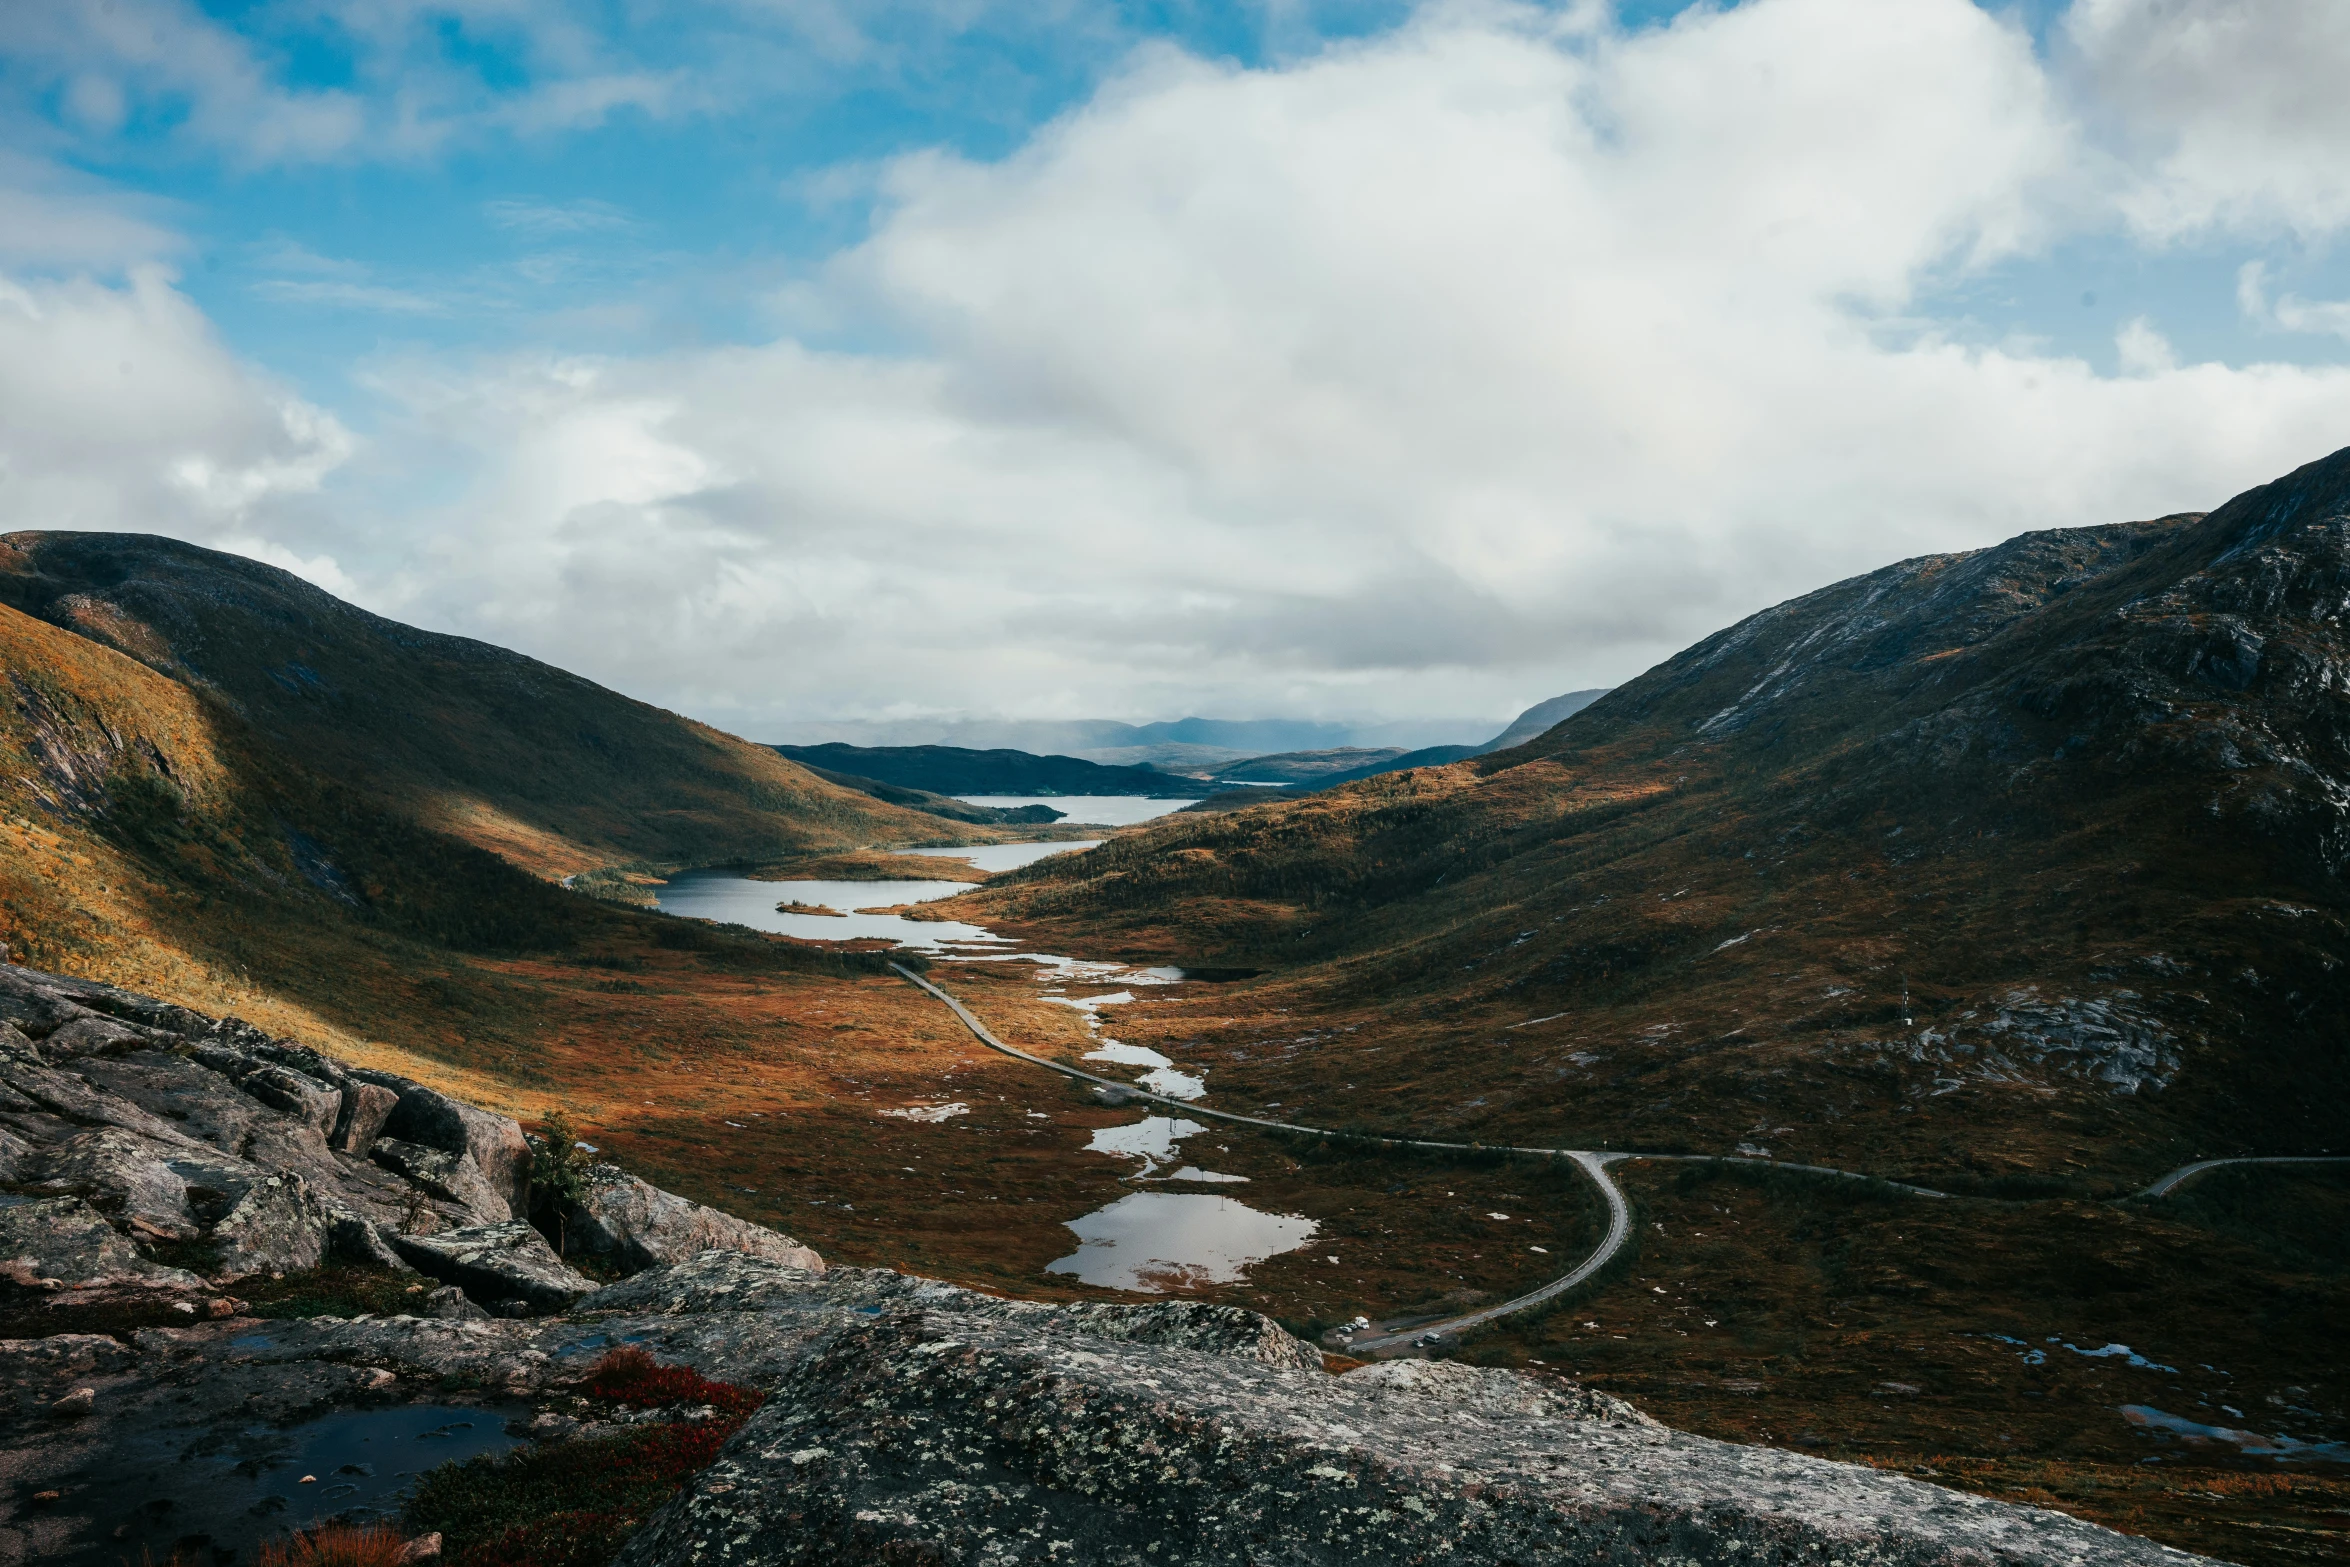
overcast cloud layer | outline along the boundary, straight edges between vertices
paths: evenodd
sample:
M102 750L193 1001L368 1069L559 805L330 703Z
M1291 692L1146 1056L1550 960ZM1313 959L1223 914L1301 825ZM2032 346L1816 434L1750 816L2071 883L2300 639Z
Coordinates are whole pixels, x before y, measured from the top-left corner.
M437 346L369 355L364 408L341 416L239 355L173 278L173 217L32 161L0 173L0 519L8 526L152 530L265 557L386 613L511 645L762 739L800 719L927 714L1501 718L1555 691L1618 681L1744 612L1905 555L1982 546L2021 531L2200 509L2350 441L2350 295L2279 286L2276 258L2326 257L2350 217L2350 9L2328 0L2081 0L2040 39L1964 0L1759 0L1629 32L1600 11L1438 5L1390 30L1251 69L1145 43L1089 98L992 162L932 151L841 171L842 189L876 205L865 236L787 281L760 284L750 341L626 354ZM2222 256L2246 342L2278 349L2181 364L2158 321L2132 321L2098 359L1983 336L1936 305L1954 286L2087 243ZM245 159L360 155L363 100L278 101L233 63L187 133ZM99 44L17 37L17 48L88 56L71 87L95 122L133 112ZM392 315L447 308L320 257L298 280ZM516 209L512 222L581 233L620 216Z

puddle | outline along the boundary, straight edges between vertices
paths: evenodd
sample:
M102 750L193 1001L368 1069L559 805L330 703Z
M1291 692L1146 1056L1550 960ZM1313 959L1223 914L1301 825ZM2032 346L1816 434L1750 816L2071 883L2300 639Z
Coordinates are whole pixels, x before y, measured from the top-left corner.
M1187 1165L1162 1178L1167 1181L1188 1181L1200 1183L1248 1183L1248 1177L1224 1173L1204 1171L1196 1167Z
M882 1116L896 1118L914 1122L935 1124L942 1123L951 1118L969 1113L969 1105L959 1102L939 1105L911 1107L883 1110L879 1112Z
M1239 1280L1252 1263L1302 1247L1317 1232L1315 1222L1302 1216L1267 1214L1217 1195L1152 1191L1132 1193L1099 1210L1067 1223L1081 1243L1076 1253L1047 1265L1047 1273L1071 1275L1088 1284L1143 1292L1162 1293Z
M2234 1446L2247 1456L2271 1457L2281 1462L2319 1462L2350 1463L2350 1442L2309 1442L2287 1436L2264 1436L2253 1432L2198 1423L2146 1405L2124 1405L2118 1410L2129 1423L2161 1439L2177 1440L2197 1447L2217 1442Z
M503 1428L508 1418L529 1413L525 1406L413 1405L338 1412L288 1428L253 1426L200 1456L192 1451L187 1430L154 1433L116 1449L105 1466L84 1472L77 1482L76 1507L109 1524L126 1520L130 1532L43 1555L61 1567L112 1567L124 1560L167 1560L179 1542L202 1536L214 1560L247 1560L259 1544L336 1516L358 1522L394 1518L419 1473L443 1463L520 1446Z
M1154 1174L1158 1164L1174 1157L1176 1143L1184 1138L1204 1132L1207 1128L1193 1121L1161 1116L1150 1116L1139 1122L1098 1129L1093 1134L1085 1151L1141 1159L1144 1165L1141 1176Z
M1137 1080L1138 1085L1167 1097L1189 1101L1203 1098L1207 1091L1203 1076L1178 1070L1171 1059L1152 1049L1105 1039L1099 1048L1086 1053L1082 1059L1152 1068Z
M2052 1337L2047 1341L2085 1358L2121 1358L2131 1367L2175 1374L2178 1368L2157 1363L2139 1354L2126 1344L2110 1343L2094 1350L2084 1349L2074 1344Z

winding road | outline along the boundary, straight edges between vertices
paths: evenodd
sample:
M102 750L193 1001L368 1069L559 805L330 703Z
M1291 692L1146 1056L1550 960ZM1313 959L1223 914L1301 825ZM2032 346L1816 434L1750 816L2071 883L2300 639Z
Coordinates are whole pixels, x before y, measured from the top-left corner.
M941 988L900 964L889 964L901 977L946 1005L978 1041L1001 1054L1098 1087L1120 1097L1163 1105L1187 1117L1196 1116L1291 1134L1441 1151L1516 1153L1571 1160L1595 1183L1608 1209L1609 1227L1596 1249L1571 1271L1525 1294L1479 1310L1353 1338L1345 1346L1356 1356L1391 1356L1458 1334L1561 1296L1599 1273L1626 1245L1631 1230L1629 1201L1606 1167L1627 1159L1750 1165L1880 1183L1922 1198L1947 1199L1951 1194L1852 1171L1752 1157L1543 1148L1368 1136L1237 1114L1162 1095L1012 1047L997 1038L967 1006ZM2350 1156L2256 1156L2197 1161L2172 1170L2133 1196L2158 1198L2209 1170L2231 1164L2350 1164Z

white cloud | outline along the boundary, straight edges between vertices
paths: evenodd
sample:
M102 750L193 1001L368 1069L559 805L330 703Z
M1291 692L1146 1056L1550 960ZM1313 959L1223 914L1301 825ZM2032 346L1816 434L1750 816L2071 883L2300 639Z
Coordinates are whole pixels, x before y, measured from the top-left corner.
M2237 298L2242 315L2258 325L2288 332L2338 335L2350 341L2350 301L2309 301L2289 292L2271 302L2267 296L2266 266L2256 261L2245 263L2238 271Z
M2180 363L2153 321L2124 330L2118 378L2073 358L1960 345L1910 317L1925 284L2036 245L2097 174L2024 35L1962 0L1760 0L1631 37L1492 8L1441 10L1394 35L1258 72L1158 52L1000 164L923 154L890 165L874 235L796 291L794 309L905 353L821 353L792 342L629 360L407 366L386 381L405 407L405 466L480 474L463 503L440 512L433 558L462 567L411 607L756 733L790 714L869 712L894 702L978 712L1501 712L1527 696L1620 678L1744 611L1901 555L2211 504L2339 443L2350 372Z
M161 268L138 267L119 288L84 279L56 282L0 279L0 527L162 532L203 542L257 538L276 507L291 497L311 495L351 450L351 438L336 420L257 376L233 357Z
M756 736L787 718L948 710L1050 716L1509 714L1557 691L1618 680L1748 610L1903 555L2212 504L2341 442L2350 369L2181 362L2157 318L2133 319L2114 339L2120 374L2029 346L1971 346L1921 314L1945 283L2131 213L2149 236L2210 222L2302 225L2325 210L2316 162L2249 203L2205 202L2196 113L2126 125L2150 150L2133 166L2112 151L2151 66L2131 7L2086 0L2075 67L2107 97L2070 98L2020 30L1964 0L1752 0L1626 35L1595 13L1441 6L1396 32L1254 71L1157 49L1001 162L926 153L852 171L883 196L869 238L779 294L778 307L855 351L791 340L620 358L416 356L371 367L384 421L367 446L234 361L164 277L22 286L0 303L0 496L10 525L151 527L257 552L391 613L495 639ZM361 267L280 247L280 299L420 309ZM2334 305L2270 297L2258 271L2239 280L2248 314L2285 330L2330 331ZM529 237L590 232L607 214L509 201L485 214ZM107 366L141 366L119 397Z
M2129 165L2122 205L2132 223L2151 236L2166 239L2224 228L2284 230L2303 235L2331 234L2350 222L2350 6L2336 0L2074 0L2064 26L2096 106L2112 118Z

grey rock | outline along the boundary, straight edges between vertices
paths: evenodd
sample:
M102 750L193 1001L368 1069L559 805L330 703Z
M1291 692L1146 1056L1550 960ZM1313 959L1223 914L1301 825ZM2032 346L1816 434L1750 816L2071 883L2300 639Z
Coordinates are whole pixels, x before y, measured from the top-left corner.
M650 1270L598 1290L576 1303L574 1314L613 1313L644 1315L758 1311L807 1298L815 1277L805 1270L740 1253L715 1250L667 1267Z
M504 1218L527 1215L530 1149L519 1124L399 1076L372 1070L355 1070L351 1077L393 1090L399 1098L382 1131L391 1137L456 1154L469 1154L483 1179L505 1205Z
M48 1034L43 1043L43 1052L52 1063L82 1056L116 1054L149 1047L149 1032L94 1013L72 1019Z
M1768 1564L1825 1561L1857 1566L2178 1567L2182 1554L2061 1515L1968 1496L1869 1469L1672 1433L1615 1400L1545 1377L1426 1363L1340 1377L946 1310L901 1310L823 1336L779 1379L761 1413L622 1552L621 1567L722 1559L735 1566L899 1561L1214 1564L1597 1563Z
M324 1137L336 1126L344 1092L293 1069L276 1063L262 1063L240 1080L239 1086L254 1098L297 1119Z
M36 1200L0 1209L0 1276L25 1287L46 1289L118 1286L202 1290L204 1280L191 1273L150 1263L93 1208L77 1197Z
M390 1242L387 1234L398 1233L347 1210L330 1210L327 1231L328 1255L350 1262L397 1272L413 1271Z
M427 1293L417 1308L417 1315L438 1320L467 1321L492 1321L491 1314L474 1303L460 1287L452 1284L442 1286Z
M37 1184L90 1196L125 1225L158 1237L180 1240L195 1237L199 1228L188 1208L186 1180L157 1154L155 1143L111 1126L78 1133L49 1149L37 1162Z
M331 1221L330 1213L299 1175L287 1172L266 1177L245 1192L214 1227L210 1237L218 1249L220 1274L228 1280L260 1273L299 1272L316 1268L326 1255Z
M484 1221L501 1222L506 1210L503 1200L483 1179L469 1152L452 1152L388 1137L379 1137L369 1152L374 1163L400 1174L426 1192L457 1202Z
M404 1258L420 1272L461 1287L467 1295L500 1315L535 1314L559 1311L595 1291L594 1283L567 1266L535 1229L522 1221L442 1231L428 1236L402 1235L391 1242Z
M584 1193L565 1218L566 1249L609 1258L623 1268L633 1270L680 1262L712 1250L739 1252L810 1272L821 1272L825 1265L819 1253L780 1233L662 1190L609 1164L596 1164L585 1170Z
M0 1182L14 1182L33 1167L38 1151L32 1143L4 1127L0 1127Z
M344 1090L340 1112L328 1142L335 1151L362 1158L367 1157L398 1101L397 1092L379 1085L353 1080Z

